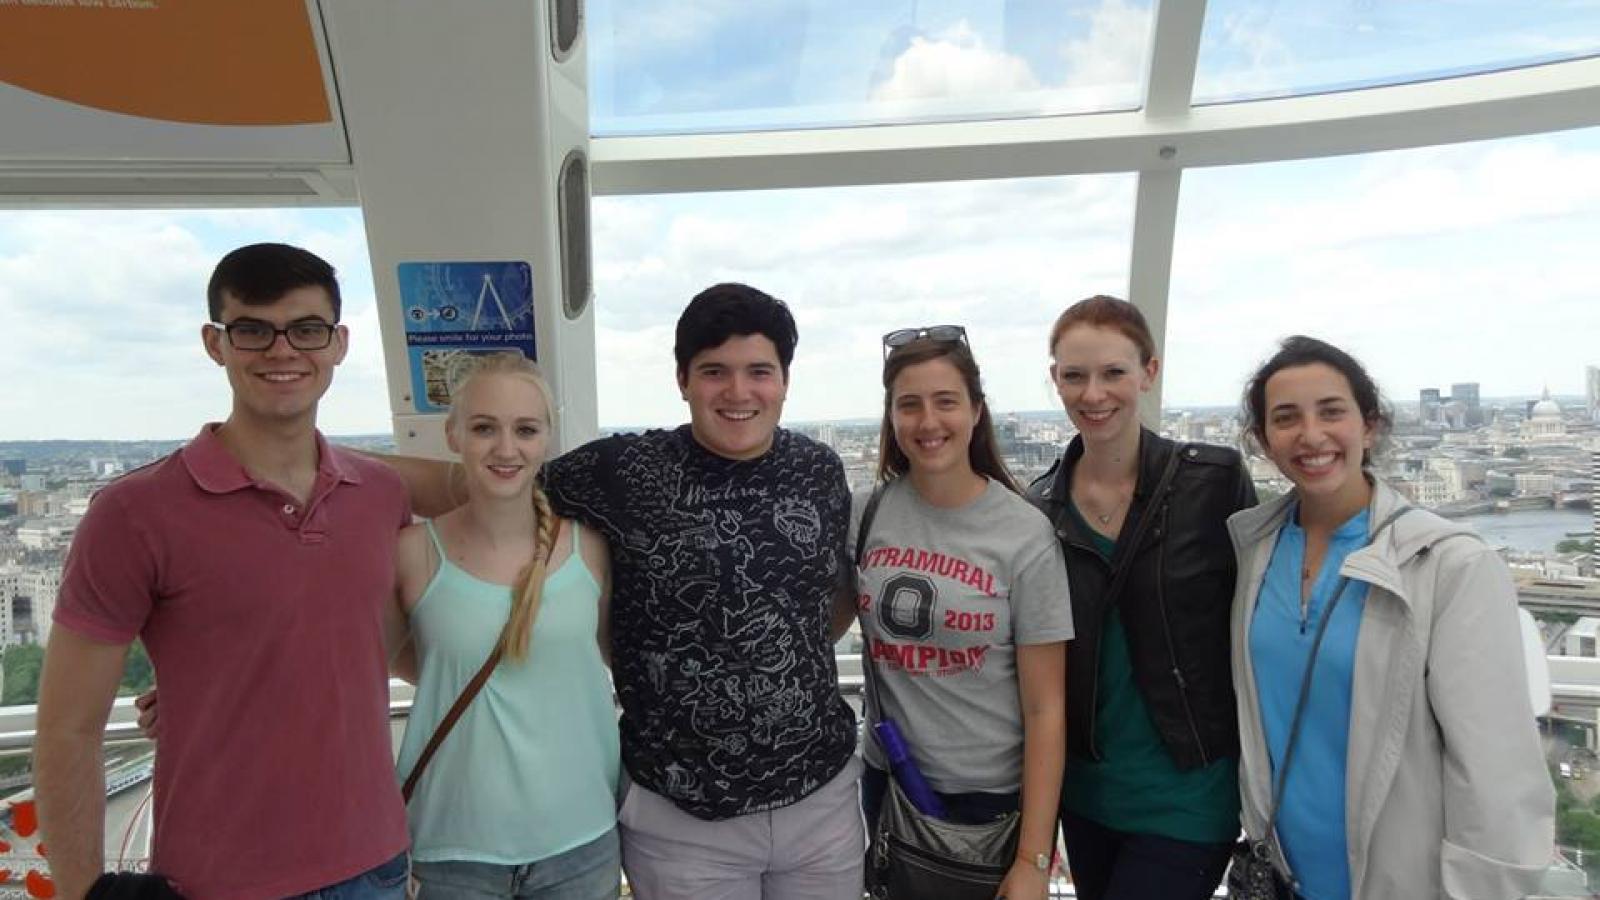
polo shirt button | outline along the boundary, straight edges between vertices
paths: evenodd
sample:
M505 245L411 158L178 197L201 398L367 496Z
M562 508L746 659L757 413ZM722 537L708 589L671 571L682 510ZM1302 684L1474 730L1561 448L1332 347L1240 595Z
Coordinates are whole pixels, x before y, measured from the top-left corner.
M296 511L295 506L287 504L282 507L282 512L286 515L294 515Z

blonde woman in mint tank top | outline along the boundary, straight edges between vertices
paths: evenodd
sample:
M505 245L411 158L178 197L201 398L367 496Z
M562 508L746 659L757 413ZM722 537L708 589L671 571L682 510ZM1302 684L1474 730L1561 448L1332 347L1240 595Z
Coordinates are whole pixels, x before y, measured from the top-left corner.
M551 391L535 366L518 353L489 355L456 389L446 425L449 446L460 455L465 504L438 518L402 531L399 541L398 601L409 622L410 638L394 668L418 686L396 768L404 781L443 717L498 643L503 649L502 660L423 771L408 806L413 865L421 899L502 897L585 900L618 897L620 864L615 818L620 749L607 663L608 560L604 540L574 522L556 519L535 479L548 450L552 421Z

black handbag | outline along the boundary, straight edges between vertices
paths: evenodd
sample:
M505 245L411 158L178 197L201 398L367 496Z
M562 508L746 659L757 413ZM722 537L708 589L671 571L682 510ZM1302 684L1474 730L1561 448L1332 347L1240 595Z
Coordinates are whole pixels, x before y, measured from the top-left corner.
M890 774L874 833L866 871L869 897L882 900L992 900L1013 863L1020 834L1020 810L978 825L951 822L920 812ZM880 484L867 501L857 535L856 560L860 560L874 514L886 486ZM883 708L878 696L875 670L870 651L864 654L863 668L866 691L872 705L881 717Z
M887 788L875 831L868 868L870 897L880 900L992 900L1011 867L1020 833L1020 812L1013 812L990 822L973 825L951 822L928 816L917 810L892 777L887 779Z
M1302 723L1317 655L1334 610L1342 598L1349 581L1348 577L1342 577L1320 620L1302 679L1282 763L1279 767L1263 838L1256 840L1244 839L1237 843L1232 851L1225 881L1230 900L1295 900L1298 884L1274 864L1275 827L1284 788ZM1371 532L1373 538L1414 506L1404 506L1393 513Z

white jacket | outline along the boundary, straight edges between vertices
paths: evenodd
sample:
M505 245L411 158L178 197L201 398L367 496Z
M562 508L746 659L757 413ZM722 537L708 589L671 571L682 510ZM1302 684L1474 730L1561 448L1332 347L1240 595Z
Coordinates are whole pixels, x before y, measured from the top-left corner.
M1345 560L1340 573L1369 585L1354 660L1346 782L1346 831L1353 900L1420 900L1424 898L1519 898L1535 890L1553 857L1554 795L1530 705L1514 587L1502 560L1471 531L1424 510L1408 511ZM1264 738L1248 636L1259 590L1280 528L1294 501L1294 494L1235 514L1227 521L1239 561L1232 621L1233 669L1241 732L1240 786L1244 829L1253 840L1262 837L1271 802L1272 769ZM1376 483L1369 516L1376 528L1407 501L1380 480Z

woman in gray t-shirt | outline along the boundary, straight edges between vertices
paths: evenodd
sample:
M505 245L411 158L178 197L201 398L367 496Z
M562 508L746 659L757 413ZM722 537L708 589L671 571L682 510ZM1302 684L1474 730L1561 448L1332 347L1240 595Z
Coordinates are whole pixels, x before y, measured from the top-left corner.
M981 822L1021 809L1018 855L998 893L1014 899L1043 900L1047 891L1065 746L1065 643L1073 634L1063 556L1047 518L1022 498L1000 459L977 368L961 327L941 326L893 332L885 337L885 407L880 440L880 498L869 524L857 564L860 581L858 607L867 656L876 673L878 689L867 710L868 727L884 716L894 719L928 781L954 821ZM888 766L875 739L866 739L863 803L870 825L881 807ZM859 531L865 495L858 497L852 528Z

